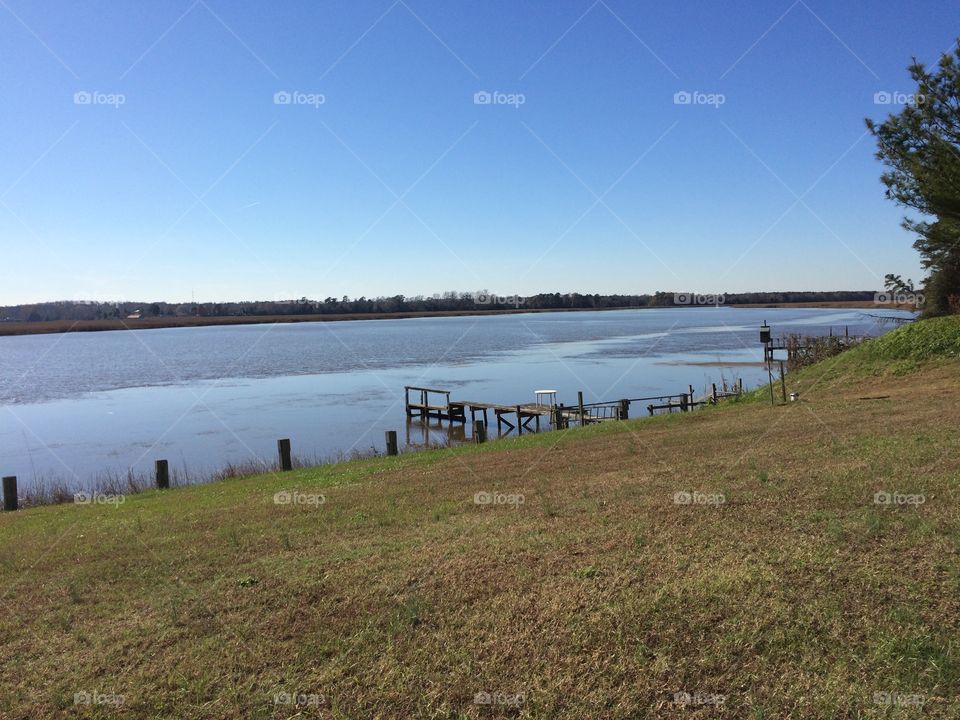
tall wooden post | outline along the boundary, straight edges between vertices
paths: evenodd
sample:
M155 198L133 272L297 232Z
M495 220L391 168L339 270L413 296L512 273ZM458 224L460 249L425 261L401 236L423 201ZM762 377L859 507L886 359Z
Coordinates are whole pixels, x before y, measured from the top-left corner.
M784 365L783 360L779 361L781 385L782 396L782 400L784 403L787 401L785 384Z
M579 422L581 427L584 425L585 419L585 415L583 397L583 391L578 391Z
M169 489L169 472L168 461L164 459L160 459L155 461L155 484L158 489Z
M3 497L3 505L4 511L16 511L18 507L17 480L16 476L2 477Z
M288 471L292 470L291 443L290 439L280 439L278 442L278 452L280 464L280 469L283 471Z
M620 399L620 419L624 420L629 418L629 409L630 403L628 399Z
M518 435L522 435L523 431L523 424L520 405L516 405L515 411L517 416L517 429Z
M397 435L396 431L385 431L386 452L388 456L398 456L398 451Z
M486 424L482 421L474 421L473 426L473 434L474 440L477 444L481 444L485 442L487 438L486 435Z
M717 403L718 398L717 395L717 390L716 385L717 384L713 383L711 385L712 389L711 390L712 402L715 406Z

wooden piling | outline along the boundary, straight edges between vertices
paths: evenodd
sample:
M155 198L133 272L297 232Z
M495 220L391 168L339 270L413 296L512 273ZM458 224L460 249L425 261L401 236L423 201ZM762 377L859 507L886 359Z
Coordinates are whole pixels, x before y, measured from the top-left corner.
M620 419L623 420L629 419L629 411L630 401L627 399L620 399Z
M584 425L585 415L584 408L583 395L583 391L578 391L579 422L581 427Z
M3 505L4 511L16 511L18 507L17 480L16 476L2 477L3 497Z
M517 429L518 435L522 435L523 431L523 425L521 411L521 406L517 405L515 409L517 416Z
M158 489L169 489L169 470L168 461L164 459L155 460L155 484Z
M780 373L781 386L782 396L782 400L784 403L787 401L785 384L784 364L783 360L779 361Z
M283 471L288 471L292 470L291 443L290 439L280 439L278 442L278 452L280 464L280 469Z
M397 435L396 431L385 431L386 452L388 456L398 456L398 448Z
M486 433L486 424L482 421L474 421L473 426L473 433L474 441L478 444L485 443L487 438Z
M712 390L711 388L712 403L716 406L718 398L717 393L716 383L711 384Z

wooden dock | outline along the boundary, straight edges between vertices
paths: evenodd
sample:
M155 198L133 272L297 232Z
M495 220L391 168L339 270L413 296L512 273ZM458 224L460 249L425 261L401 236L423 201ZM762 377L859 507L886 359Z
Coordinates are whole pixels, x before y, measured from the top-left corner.
M615 401L583 403L583 392L578 393L578 403L571 405L539 402L533 403L520 403L511 405L470 400L451 399L452 392L444 389L405 386L405 410L408 417L465 424L469 421L472 427L481 418L485 427L489 427L492 412L499 432L506 428L522 434L525 430L540 431L542 421L555 428L629 419L631 403L650 402L645 407L650 416L659 412L690 411L699 406L716 403L720 398L734 396L742 392L742 384L733 392L718 392L715 385L710 393L698 399L694 397L692 386L688 387L688 392L672 395L620 399Z

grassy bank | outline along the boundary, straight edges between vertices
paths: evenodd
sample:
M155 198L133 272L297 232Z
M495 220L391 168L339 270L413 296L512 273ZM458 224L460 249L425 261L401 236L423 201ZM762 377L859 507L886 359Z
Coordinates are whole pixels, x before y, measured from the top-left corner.
M771 408L763 395L696 413L602 425L490 443L134 495L121 505L52 506L0 516L0 578L4 612L0 614L0 712L5 717L637 718L642 717L818 718L957 717L960 712L960 360L960 322L949 320L915 324L787 378L802 400ZM91 704L74 705L76 693L100 693ZM494 493L497 503L476 504L477 493Z

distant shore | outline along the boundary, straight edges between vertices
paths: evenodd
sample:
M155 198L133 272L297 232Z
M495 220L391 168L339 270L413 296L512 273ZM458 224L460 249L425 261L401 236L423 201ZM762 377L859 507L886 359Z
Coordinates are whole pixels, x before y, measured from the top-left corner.
M640 307L574 308L543 308L539 309L513 308L502 308L487 310L465 310L383 313L308 314L296 315L159 317L135 319L115 319L68 321L14 322L0 323L0 336L7 336L81 332L92 332L216 326L372 320L501 315L528 313L569 312L658 309L666 306L646 306ZM733 308L775 308L900 309L890 305L878 305L871 301L840 301L834 302L784 303L757 303L728 305Z

